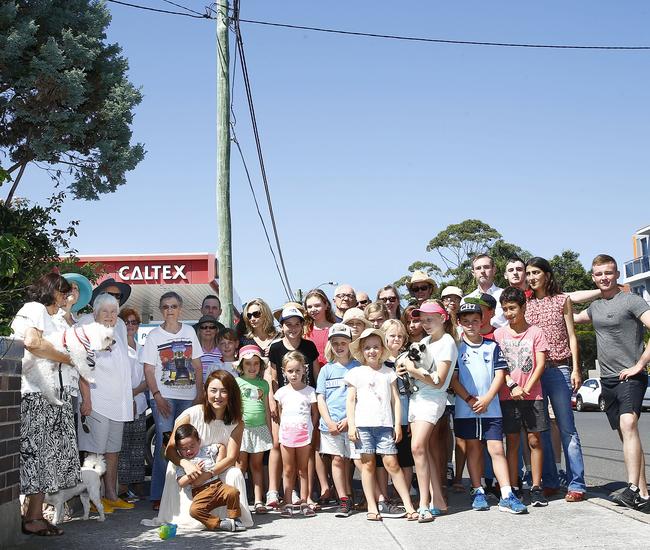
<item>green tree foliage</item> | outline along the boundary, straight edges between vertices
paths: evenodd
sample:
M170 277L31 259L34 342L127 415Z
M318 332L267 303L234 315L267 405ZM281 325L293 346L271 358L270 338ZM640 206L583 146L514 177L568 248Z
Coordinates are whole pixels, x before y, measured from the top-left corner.
M133 110L142 100L142 94L127 79L128 64L118 44L107 44L105 31L110 21L110 13L101 0L31 0L26 1L5 1L0 4L0 157L14 180L5 203L10 203L28 164L45 165L58 186L66 172L71 178L70 191L75 198L94 200L101 194L115 191L117 187L125 183L125 173L135 168L144 156L143 144L130 145Z
M560 255L556 255L549 261L553 269L554 275L563 292L569 292L594 288L594 284L590 275L579 260L579 254L570 250L564 250Z
M22 200L17 200L10 206L0 203L0 226L2 230L0 237L0 335L10 335L9 325L14 315L27 299L27 287L44 274L56 269L62 272L76 271L95 281L101 273L100 266L93 263L80 268L75 265L74 250L70 249L69 240L76 235L75 229L78 222L72 222L67 229L57 228L55 216L59 214L65 195L62 191L51 198L47 206L33 206ZM63 261L59 259L61 253L71 256Z

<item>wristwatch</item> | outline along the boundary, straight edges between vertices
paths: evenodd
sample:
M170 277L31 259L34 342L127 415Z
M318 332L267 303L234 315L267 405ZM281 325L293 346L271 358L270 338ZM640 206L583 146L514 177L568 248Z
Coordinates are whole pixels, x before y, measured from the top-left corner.
M469 403L472 399L476 399L476 397L470 394L464 399L469 405Z

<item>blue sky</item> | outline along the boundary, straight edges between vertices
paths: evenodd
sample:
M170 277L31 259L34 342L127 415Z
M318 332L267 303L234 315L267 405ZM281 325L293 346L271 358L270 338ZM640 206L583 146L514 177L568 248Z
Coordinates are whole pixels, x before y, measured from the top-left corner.
M325 281L349 282L356 288L371 292L403 275L413 260L438 261L425 251L428 241L449 224L476 217L499 229L505 239L547 258L568 247L580 253L585 264L598 252L609 252L622 262L632 258L631 233L650 222L648 210L650 52L619 52L517 49L413 43L341 36L241 24L269 181L289 278L294 289L307 289ZM160 15L109 3L113 19L107 38L120 44L130 64L130 78L145 93L133 125L135 139L144 143L148 154L119 191L96 202L73 201L64 209L63 218L80 219L79 237L73 243L81 254L103 254L216 251L215 21ZM382 33L466 40L607 45L649 45L650 6L645 2L386 2L382 1L326 2L242 0L242 18ZM260 295L276 306L284 297L235 149L232 153L232 203L235 286L244 300ZM263 195L239 73L234 90L238 137L242 142L260 199ZM18 194L39 198L47 181L33 172ZM159 0L133 0L156 8L177 9ZM178 0L183 4L203 12L204 1Z

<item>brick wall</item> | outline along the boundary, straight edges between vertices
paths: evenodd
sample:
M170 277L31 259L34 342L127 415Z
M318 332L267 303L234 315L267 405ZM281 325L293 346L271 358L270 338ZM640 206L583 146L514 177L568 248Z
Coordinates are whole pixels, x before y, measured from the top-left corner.
M19 483L19 473L20 457L19 453L20 437L20 413L21 361L23 353L22 342L0 338L0 548L5 548L16 542L20 532Z

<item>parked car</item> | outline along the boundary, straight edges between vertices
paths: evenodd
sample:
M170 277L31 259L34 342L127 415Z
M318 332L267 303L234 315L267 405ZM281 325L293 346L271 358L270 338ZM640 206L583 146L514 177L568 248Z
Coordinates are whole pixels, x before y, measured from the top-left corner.
M605 404L604 399L601 395L601 386L600 379L596 378L590 378L585 381L576 393L575 400L575 407L576 411L581 411L589 409L597 409L601 411L605 411Z

